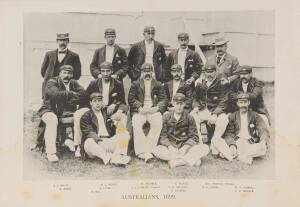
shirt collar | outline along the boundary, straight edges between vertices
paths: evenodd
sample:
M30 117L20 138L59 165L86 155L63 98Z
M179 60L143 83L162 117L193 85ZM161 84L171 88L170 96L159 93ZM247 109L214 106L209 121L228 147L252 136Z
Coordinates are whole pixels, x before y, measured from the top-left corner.
M111 46L107 44L106 45L107 48L112 48L110 49L114 48L114 45Z
M220 56L217 54L217 58L220 57L222 59L225 58L226 52L221 56Z
M144 41L146 45L153 45L154 44L154 40L151 41L151 43L148 43L145 39Z
M67 46L66 48L62 50L59 48L58 47L58 52L63 52L68 50Z
M179 51L182 52L187 52L188 48L187 46L185 49L179 48Z

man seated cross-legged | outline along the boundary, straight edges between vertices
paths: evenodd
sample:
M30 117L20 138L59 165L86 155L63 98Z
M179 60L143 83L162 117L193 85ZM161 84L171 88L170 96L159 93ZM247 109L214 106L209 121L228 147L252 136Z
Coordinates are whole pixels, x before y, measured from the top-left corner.
M121 116L126 116L122 113L116 113L108 119L107 108L103 107L103 98L101 93L97 92L93 92L90 96L90 101L91 109L84 114L81 118L80 125L82 132L82 140L84 152L91 158L99 157L103 161L105 165L109 163L114 164L126 165L130 161L130 157L127 154L128 143L130 138L129 132L127 131L126 126L125 119Z
M201 158L209 153L209 147L200 141L198 135L196 125L194 118L190 115L184 110L185 102L186 97L181 93L176 93L173 98L174 111L167 113L163 115L163 125L162 130L160 136L159 144L154 151L154 155L160 159L168 161L171 168L183 165L196 166L200 166L201 162Z

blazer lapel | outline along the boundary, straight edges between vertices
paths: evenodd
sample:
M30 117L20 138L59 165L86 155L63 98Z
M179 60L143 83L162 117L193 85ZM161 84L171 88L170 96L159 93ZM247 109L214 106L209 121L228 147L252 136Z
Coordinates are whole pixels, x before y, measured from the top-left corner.
M188 67L188 62L190 55L191 57L192 51L188 48L186 53L185 64L185 68L183 69L185 72L185 76L186 74L186 70Z
M170 100L172 100L173 92L173 80L171 81L170 82L168 85L169 90Z
M142 94L143 100L142 101L144 102L145 86L144 81L143 79L140 79L140 90Z
M103 88L102 79L98 79L98 84L97 82L99 91L101 94L103 92Z
M142 41L140 45L140 47L142 51L144 53L144 57L146 54L146 50L145 41Z
M174 63L172 64L178 64L178 55L179 49L177 49L174 54L174 58L172 59L174 59Z
M92 123L96 126L97 130L97 134L99 131L98 120L93 110L91 110L91 115Z
M99 56L100 62L104 62L106 57L106 44L102 49L100 49L99 54L100 58Z
M158 47L158 45L157 41L154 40L154 46L153 53L154 55Z
M109 92L109 97L110 97L112 92L114 88L114 82L113 78L110 78Z
M238 128L237 131L237 135L239 133L241 126L241 120L240 113L238 110L236 113L236 120Z
M114 44L114 48L113 57L114 60L116 54L118 50L118 48L116 44Z

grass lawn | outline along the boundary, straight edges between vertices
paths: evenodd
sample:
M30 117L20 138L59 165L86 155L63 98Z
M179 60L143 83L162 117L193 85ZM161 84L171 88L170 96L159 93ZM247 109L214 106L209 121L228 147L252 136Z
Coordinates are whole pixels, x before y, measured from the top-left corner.
M36 136L39 119L36 114L36 110L30 108L25 110L24 119L24 167L23 175L25 180L65 180L82 179L86 180L93 179L170 179L178 178L185 179L237 179L272 179L275 173L274 148L274 140L273 129L271 133L271 138L267 155L263 157L255 159L252 166L242 163L236 160L230 162L220 158L215 157L210 154L206 157L202 159L202 163L200 167L188 167L184 166L173 169L169 168L166 162L155 160L147 164L137 158L132 158L130 165L123 167L112 166L110 165L105 166L100 159L83 161L80 159L75 159L73 154L66 152L58 156L60 159L58 163L49 163L46 159L45 154L41 155L41 152L34 152L30 151L30 146ZM271 116L272 126L274 126L274 84L267 84L264 90L265 103Z

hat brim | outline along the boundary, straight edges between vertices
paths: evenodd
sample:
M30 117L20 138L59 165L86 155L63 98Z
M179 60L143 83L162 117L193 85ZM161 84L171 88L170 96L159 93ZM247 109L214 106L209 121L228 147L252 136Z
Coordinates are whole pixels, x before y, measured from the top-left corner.
M213 42L212 45L217 46L223 45L229 42L229 40L226 40L218 42Z

